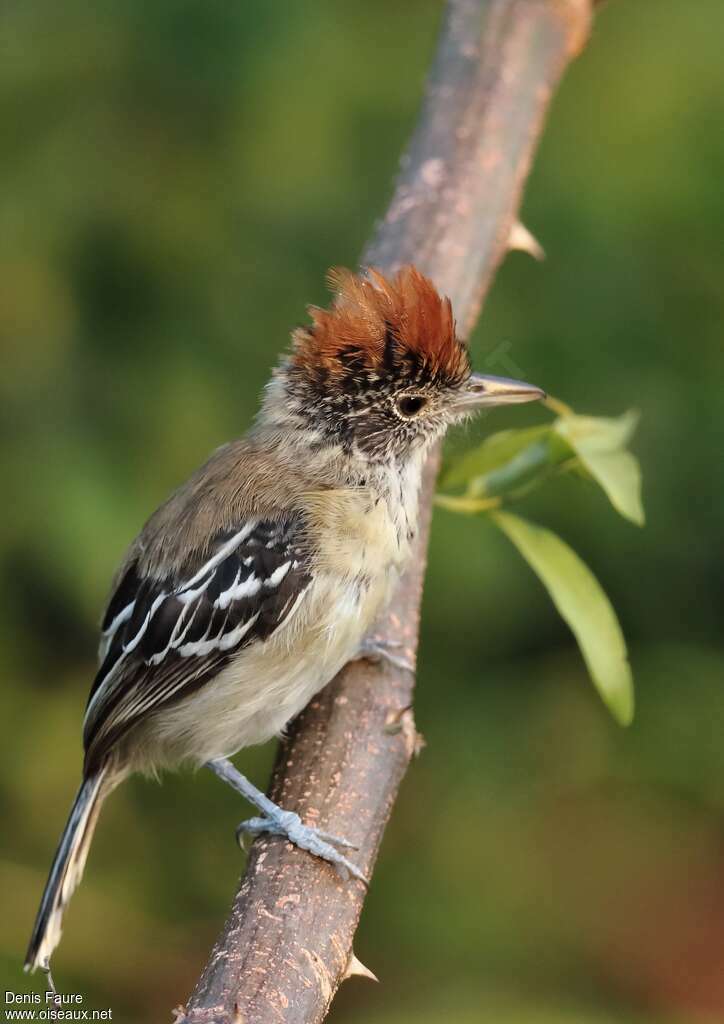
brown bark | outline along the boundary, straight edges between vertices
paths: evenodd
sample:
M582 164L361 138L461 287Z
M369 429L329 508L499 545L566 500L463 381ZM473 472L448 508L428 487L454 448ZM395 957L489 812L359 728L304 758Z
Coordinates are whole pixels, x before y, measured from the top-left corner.
M585 43L590 19L590 0L450 0L418 124L403 162L393 198L361 261L388 270L412 261L451 297L462 336L472 329L496 267L505 254L523 186L551 96L566 65ZM330 866L276 838L255 841L245 874L226 922L182 1017L186 1024L269 1024L321 1022L351 963L352 941L367 890L361 882L341 880ZM270 789L271 797L307 822L360 844L353 857L369 877L400 783L417 743L411 706L414 681L411 672L362 661L350 663L296 720L280 749ZM382 636L401 643L409 657L415 656L433 489L439 456L435 451L428 462L421 498L421 526L413 564L380 628Z

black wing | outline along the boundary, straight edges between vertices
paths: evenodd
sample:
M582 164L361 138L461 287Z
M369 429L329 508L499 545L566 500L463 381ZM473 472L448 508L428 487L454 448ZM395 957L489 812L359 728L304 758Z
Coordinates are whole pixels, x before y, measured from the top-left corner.
M204 563L194 570L164 578L142 577L135 561L126 570L108 606L102 627L101 664L89 696L84 725L84 741L87 761L99 759L141 717L189 694L222 669L244 645L268 638L298 605L311 580L303 533L297 516L284 521L250 520L234 532L218 535Z

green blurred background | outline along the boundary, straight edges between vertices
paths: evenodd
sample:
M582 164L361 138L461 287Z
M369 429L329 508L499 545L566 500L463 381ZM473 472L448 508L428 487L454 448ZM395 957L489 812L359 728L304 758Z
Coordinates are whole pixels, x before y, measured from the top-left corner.
M354 980L344 985L329 1019L340 1023L654 1024L724 1020L724 655L720 641L722 610L724 218L724 6L720 0L615 0L600 13L589 48L568 74L556 100L525 198L524 218L549 253L542 266L517 253L503 266L472 342L478 367L502 344L526 376L587 414L643 411L634 449L643 463L648 526L641 532L615 515L595 487L564 479L536 494L521 510L558 531L592 566L618 610L630 644L637 685L637 721L625 733L614 725L591 687L575 644L530 570L488 522L436 514L425 602L416 717L429 745L406 777L354 946L383 984ZM2 449L0 770L0 988L41 991L42 979L21 976L20 962L52 853L79 777L81 713L94 668L96 625L113 568L145 517L215 446L247 429L266 375L308 302L325 302L325 268L354 263L390 193L397 160L413 123L440 19L438 0L268 3L261 0L6 1L0 21L0 312ZM204 773L128 783L109 801L54 964L58 983L125 1022L159 1021L186 998L226 911L242 863L232 830L247 808ZM456 440L467 445L491 430L539 421L544 409L501 411ZM273 753L272 747L243 753L239 763L263 786Z

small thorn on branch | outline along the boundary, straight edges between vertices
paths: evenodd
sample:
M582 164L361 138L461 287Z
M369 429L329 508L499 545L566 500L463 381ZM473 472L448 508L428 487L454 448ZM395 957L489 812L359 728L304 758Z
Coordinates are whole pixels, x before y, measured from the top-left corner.
M364 977L376 982L380 982L377 976L358 959L351 949L348 963L342 976L342 980L346 980L353 976L357 976Z
M508 249L526 252L538 261L545 259L545 251L538 241L522 222L515 220L511 227L508 239Z
M425 740L423 735L417 731L415 723L412 705L407 705L401 709L389 713L384 726L384 732L389 735L396 735L402 733L409 757L418 757L425 745Z

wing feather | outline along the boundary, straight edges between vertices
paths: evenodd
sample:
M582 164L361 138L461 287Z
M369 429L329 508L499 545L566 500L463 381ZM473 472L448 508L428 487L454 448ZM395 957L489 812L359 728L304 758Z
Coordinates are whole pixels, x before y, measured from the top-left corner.
M298 516L290 516L285 521L249 520L234 531L218 535L201 565L189 564L182 571L155 578L141 576L135 562L124 573L110 601L102 626L99 669L89 696L84 725L84 741L87 759L102 758L116 741L141 718L190 693L209 680L247 645L268 639L295 610L311 580L305 535Z

